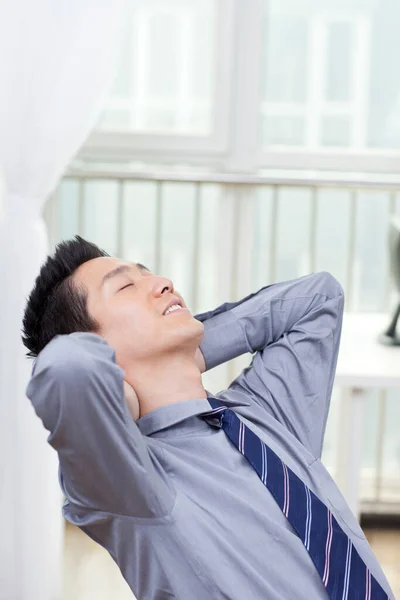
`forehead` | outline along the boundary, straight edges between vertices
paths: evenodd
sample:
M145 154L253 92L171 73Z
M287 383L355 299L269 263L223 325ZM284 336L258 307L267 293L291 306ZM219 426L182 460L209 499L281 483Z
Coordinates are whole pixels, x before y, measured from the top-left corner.
M111 271L122 266L127 266L133 271L140 270L138 265L135 263L112 257L98 257L82 264L76 271L73 277L75 281L83 283L85 285L100 285L105 275L106 275Z

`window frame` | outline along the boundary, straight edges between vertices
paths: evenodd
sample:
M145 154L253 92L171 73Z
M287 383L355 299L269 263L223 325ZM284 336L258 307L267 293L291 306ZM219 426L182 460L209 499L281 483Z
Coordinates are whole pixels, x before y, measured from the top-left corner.
M109 131L93 131L78 155L81 159L92 160L150 160L160 162L169 162L167 155L174 161L185 158L190 160L209 156L218 157L227 154L230 116L230 107L229 96L231 87L232 67L231 49L234 44L232 37L234 33L234 4L229 0L217 0L216 38L216 54L217 58L214 79L213 104L215 108L213 123L213 132L209 135L160 134L137 131L133 132Z

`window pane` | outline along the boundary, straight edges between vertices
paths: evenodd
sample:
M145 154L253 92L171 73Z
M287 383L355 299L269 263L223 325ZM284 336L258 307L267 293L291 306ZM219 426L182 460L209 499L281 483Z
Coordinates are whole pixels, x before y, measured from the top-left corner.
M333 3L329 0L265 0L264 54L262 66L261 121L261 143L264 147L277 144L291 146L299 144L295 121L288 122L288 126L293 128L293 133L287 132L280 140L274 133L275 123L290 112L304 115L304 135L301 144L311 149L340 146L359 150L365 148L400 148L400 71L394 67L400 61L400 38L397 33L400 19L400 3L393 0L350 0ZM265 114L271 115L267 128L265 121Z
M339 101L346 102L351 100L351 57L355 47L352 45L354 34L354 30L349 23L333 23L328 26L328 39L326 79L325 99L328 101Z
M321 137L321 145L326 146L349 146L350 130L350 123L348 117L342 117L328 116L322 118Z
M264 138L267 143L273 144L296 145L304 145L305 126L304 119L296 117L277 117L270 115L265 115L262 120L262 129Z
M306 102L306 82L305 73L307 69L307 22L303 17L295 15L277 15L271 14L267 20L264 46L265 58L265 67L262 79L263 99L273 102Z
M97 129L105 130L208 135L212 133L213 113L214 74L216 60L215 41L217 0L131 0L131 24L123 52L120 68L107 102L106 107L97 125Z

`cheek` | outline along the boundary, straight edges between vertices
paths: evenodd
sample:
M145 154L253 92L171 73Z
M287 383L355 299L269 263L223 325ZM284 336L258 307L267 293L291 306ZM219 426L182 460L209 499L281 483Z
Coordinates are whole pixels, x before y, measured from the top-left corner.
M151 344L152 340L157 339L157 317L153 315L145 307L129 305L131 306L121 306L110 309L105 317L105 333L114 347L121 352L127 352L141 354L142 351Z

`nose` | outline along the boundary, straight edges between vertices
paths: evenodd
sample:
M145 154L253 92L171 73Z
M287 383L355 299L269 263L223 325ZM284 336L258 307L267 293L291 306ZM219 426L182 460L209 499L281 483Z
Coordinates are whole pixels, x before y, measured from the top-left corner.
M153 288L153 295L158 297L162 296L165 292L174 292L174 287L173 283L170 279L163 277L156 276L154 279Z

